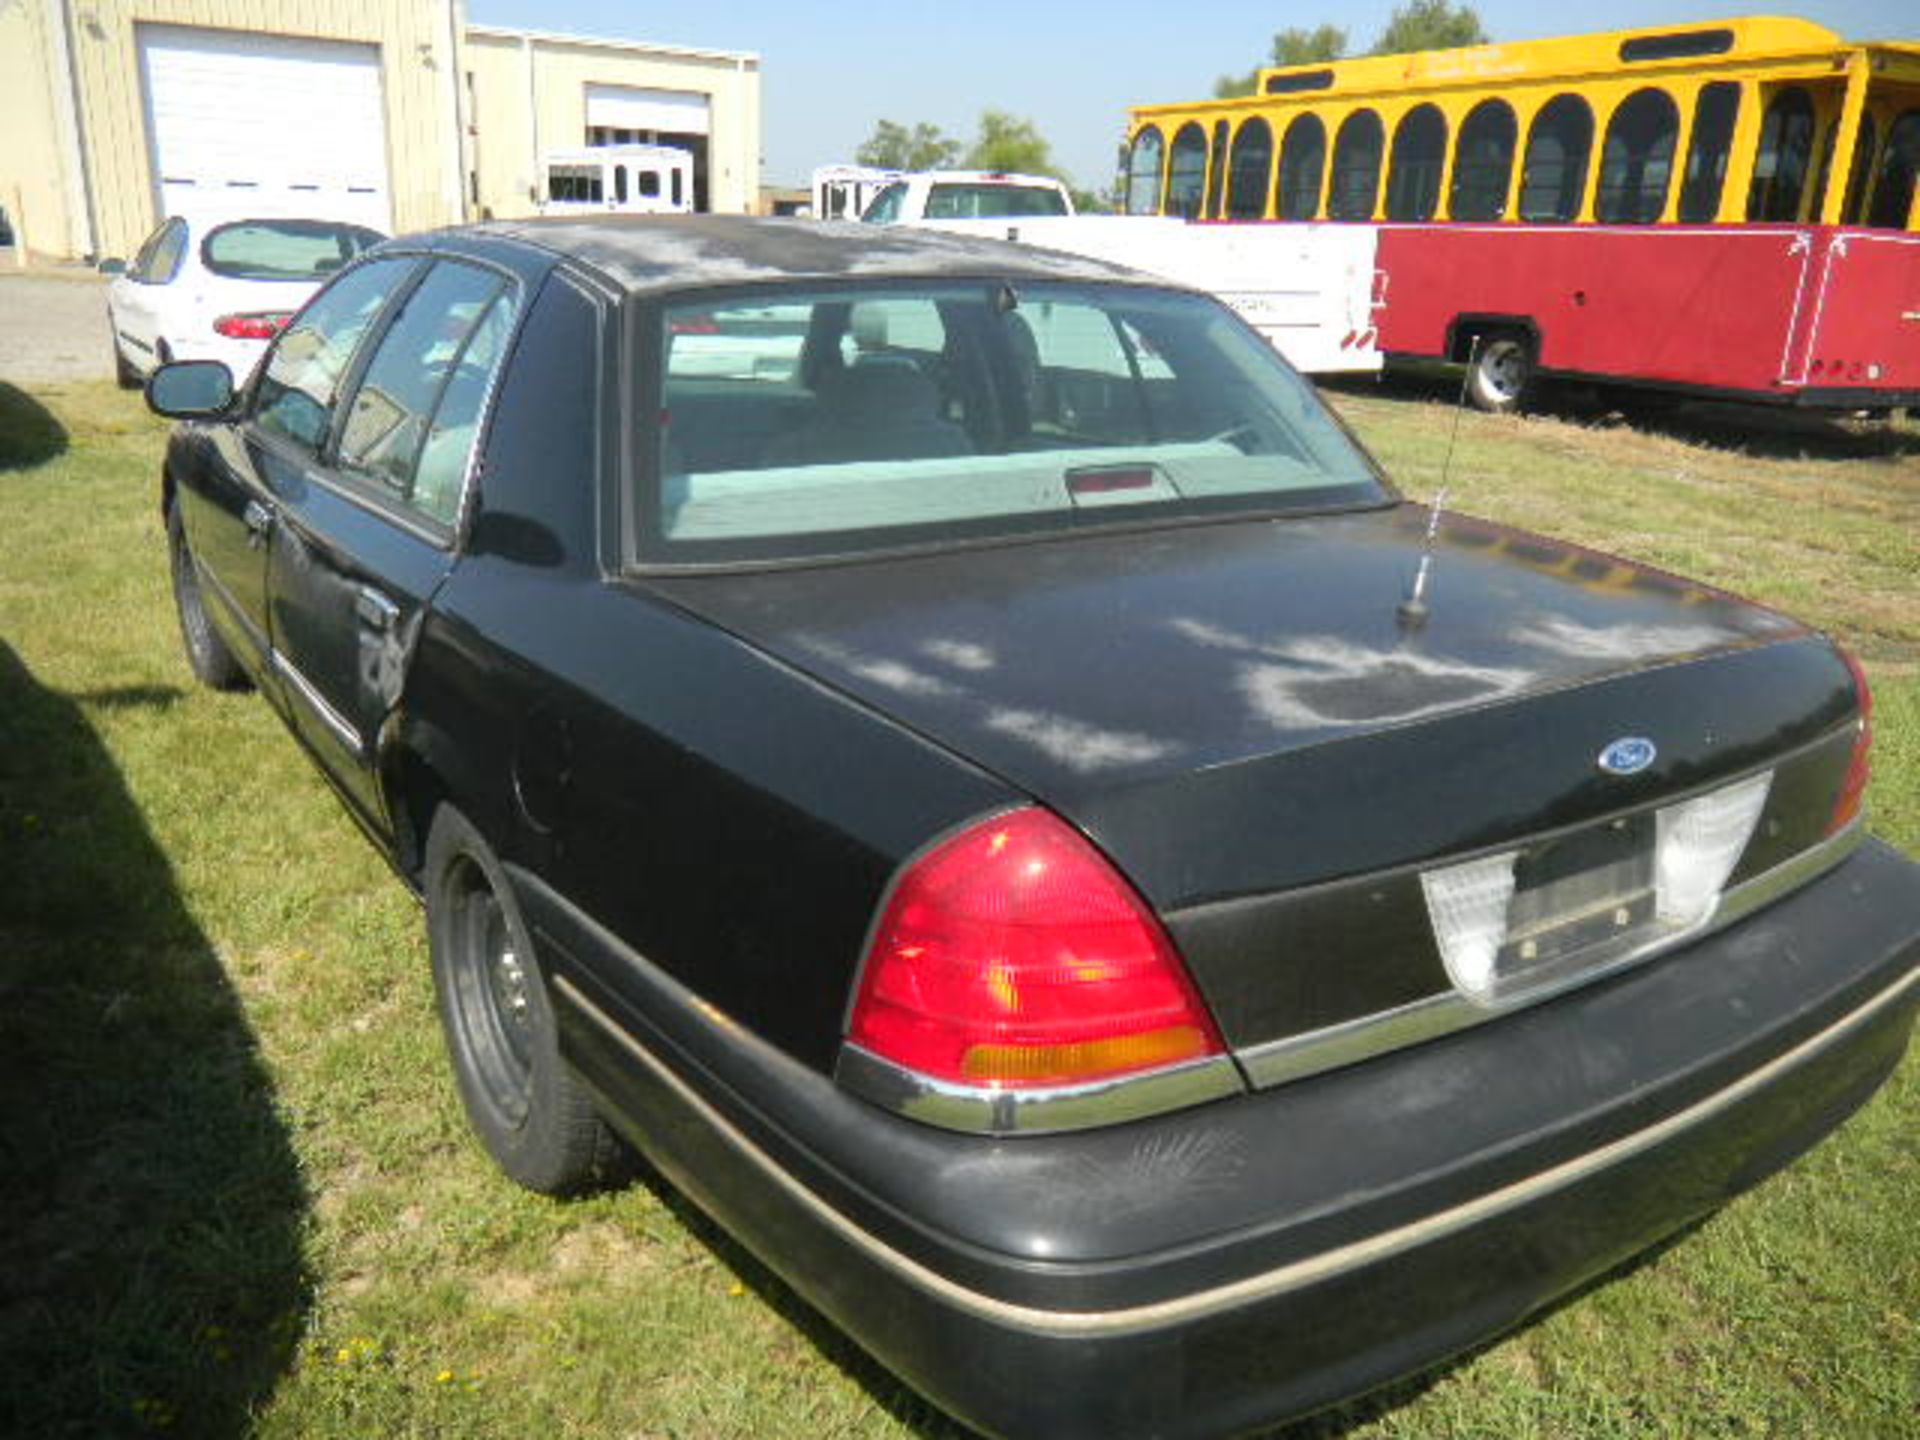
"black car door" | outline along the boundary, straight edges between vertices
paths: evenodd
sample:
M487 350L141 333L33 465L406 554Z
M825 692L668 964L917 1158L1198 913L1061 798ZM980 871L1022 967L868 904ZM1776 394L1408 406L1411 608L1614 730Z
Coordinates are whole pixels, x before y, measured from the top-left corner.
M338 388L360 339L419 264L410 258L370 262L343 275L309 304L274 345L237 423L208 425L201 462L180 478L179 504L213 622L274 703L282 703L274 680L273 647L266 597L267 539L285 494L300 491L330 432Z
M519 308L516 283L491 267L439 258L393 305L380 332L353 365L322 463L281 491L282 509L273 536L267 581L276 661L296 726L365 824L387 833L375 772L381 726L395 706L424 606L453 563L452 542L487 396Z

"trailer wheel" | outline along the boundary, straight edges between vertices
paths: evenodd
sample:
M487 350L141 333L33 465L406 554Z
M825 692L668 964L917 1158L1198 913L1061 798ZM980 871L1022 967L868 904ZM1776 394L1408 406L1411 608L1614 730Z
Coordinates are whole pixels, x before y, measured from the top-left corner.
M1475 407L1487 413L1510 413L1521 408L1533 388L1536 377L1535 359L1530 339L1522 331L1502 330L1482 335L1468 363L1467 396Z

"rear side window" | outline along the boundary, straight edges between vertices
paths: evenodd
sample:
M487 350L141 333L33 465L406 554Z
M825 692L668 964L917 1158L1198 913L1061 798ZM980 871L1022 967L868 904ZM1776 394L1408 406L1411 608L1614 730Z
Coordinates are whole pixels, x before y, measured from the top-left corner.
M513 321L513 305L505 282L491 271L443 260L410 293L382 337L349 404L340 439L338 464L341 471L430 519L449 524L454 517L483 401Z
M905 183L897 182L887 186L879 192L861 218L865 223L882 224L895 223L899 218L906 191Z
M187 226L184 221L176 219L168 222L156 239L139 278L150 283L165 283L171 280L177 272L186 247L188 236Z
M987 183L938 183L930 186L925 211L926 219L967 219L1064 215L1067 211L1065 200L1058 191L1048 187Z
M320 451L330 430L339 388L358 344L376 317L415 267L414 260L399 257L371 261L346 274L319 294L278 338L258 374L254 418L259 430L280 436L311 453Z

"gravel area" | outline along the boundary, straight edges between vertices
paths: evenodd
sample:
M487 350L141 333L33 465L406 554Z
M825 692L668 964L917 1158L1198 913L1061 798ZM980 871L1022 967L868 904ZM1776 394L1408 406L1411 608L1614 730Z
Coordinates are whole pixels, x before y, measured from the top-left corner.
M16 383L104 379L112 379L114 368L107 321L104 282L90 274L59 275L11 274L0 270L0 379Z

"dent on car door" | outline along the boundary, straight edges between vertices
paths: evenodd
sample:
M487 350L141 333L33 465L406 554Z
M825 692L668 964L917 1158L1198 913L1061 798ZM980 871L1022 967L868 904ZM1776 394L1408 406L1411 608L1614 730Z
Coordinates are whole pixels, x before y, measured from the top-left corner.
M268 583L276 658L296 725L364 820L384 832L375 768L380 728L397 701L424 606L452 564L451 542L482 411L517 310L513 288L501 274L476 265L442 259L400 297L349 373L323 463L286 492L271 548Z

